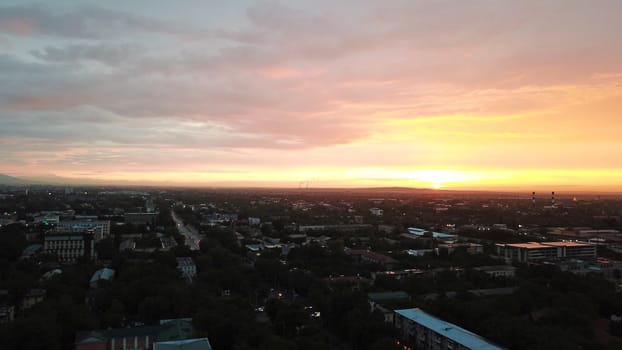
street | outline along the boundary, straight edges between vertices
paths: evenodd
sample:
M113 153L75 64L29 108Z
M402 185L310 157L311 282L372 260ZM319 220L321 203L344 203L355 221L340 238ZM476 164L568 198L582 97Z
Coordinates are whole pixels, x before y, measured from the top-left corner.
M199 243L201 239L201 236L197 229L190 225L185 225L181 219L177 217L174 211L171 211L171 216L174 221L179 232L181 234L186 237L185 244L192 250L199 250Z

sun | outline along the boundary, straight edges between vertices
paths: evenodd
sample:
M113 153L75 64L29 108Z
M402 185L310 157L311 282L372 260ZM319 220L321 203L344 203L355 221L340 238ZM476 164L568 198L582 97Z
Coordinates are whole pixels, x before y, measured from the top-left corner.
M442 187L440 183L433 183L432 186L433 189L440 189Z

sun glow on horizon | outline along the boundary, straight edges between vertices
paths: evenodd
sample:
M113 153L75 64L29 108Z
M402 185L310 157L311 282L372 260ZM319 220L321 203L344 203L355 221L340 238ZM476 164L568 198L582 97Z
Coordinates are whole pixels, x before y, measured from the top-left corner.
M622 170L613 169L595 170L566 169L550 170L521 169L511 170L477 169L413 169L367 168L344 169L338 168L309 168L281 169L263 168L250 171L237 169L215 172L183 172L120 172L110 173L105 176L94 174L86 177L82 173L80 178L119 184L141 183L157 185L235 187L299 187L302 182L307 187L315 188L385 187L389 186L453 190L454 189L483 190L492 189L522 189L546 186L572 188L584 188L586 183L594 185L592 187L615 191L622 191ZM67 178L78 178L70 174L58 174Z

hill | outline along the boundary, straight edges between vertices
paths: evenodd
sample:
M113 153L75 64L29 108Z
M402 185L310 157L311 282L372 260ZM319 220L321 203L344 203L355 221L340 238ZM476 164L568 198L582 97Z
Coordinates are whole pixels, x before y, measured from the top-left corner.
M0 174L0 185L10 185L14 186L27 184L30 183L26 180L20 178L14 177L4 174Z

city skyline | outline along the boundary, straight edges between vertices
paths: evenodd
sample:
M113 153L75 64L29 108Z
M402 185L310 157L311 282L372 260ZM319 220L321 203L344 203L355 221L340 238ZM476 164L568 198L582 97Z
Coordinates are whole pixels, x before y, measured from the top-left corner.
M399 186L445 189L494 190L576 190L622 192L622 118L622 46L618 34L622 28L622 3L615 1L469 1L305 2L208 1L105 3L90 1L57 1L52 4L5 1L0 7L0 106L0 173L27 178L60 178L86 182L163 184L205 186L338 187L372 187Z

